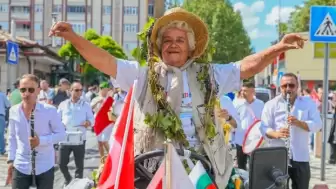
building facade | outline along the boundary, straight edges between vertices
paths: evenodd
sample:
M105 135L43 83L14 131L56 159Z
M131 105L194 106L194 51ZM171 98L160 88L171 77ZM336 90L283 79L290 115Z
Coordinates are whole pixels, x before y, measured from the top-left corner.
M136 35L142 28L147 21L148 16L154 16L159 17L164 14L165 0L0 0L0 30L10 33L15 33L15 35L34 41L43 46L52 45L52 39L48 36L49 30L53 23L53 18L71 23L75 32L82 34L88 29L93 28L98 34L111 36L115 41L121 45L130 59L132 59L130 52L139 45L139 41ZM18 65L9 65L4 61L0 61L0 75L1 81L0 86L1 90L10 89L17 78L26 73L40 73L44 78L52 75L56 67L63 67L59 61L53 61L40 56L28 55L33 62L29 64L27 57L22 54ZM60 38L56 38L55 43L56 47L55 50L66 42ZM5 47L2 47L2 53L5 53ZM0 56L5 55L0 52ZM34 65L33 69L30 65ZM45 78L50 80L52 78Z
M148 16L154 16L154 12L157 12L157 15L163 15L165 0L76 0L0 0L0 27L6 31L11 32L11 20L14 19L16 24L16 31L17 35L36 41L40 44L45 45L51 44L51 39L47 36L52 23L52 17L54 16L59 20L67 21L72 24L75 32L82 34L89 28L94 29L98 34L111 36L118 43L121 45L129 56L130 51L139 45L139 42L136 35L142 28L146 22ZM57 38L55 43L59 46L65 43L61 38ZM154 8L154 3L159 6Z
M295 50L286 52L285 57L285 68L286 72L291 72L296 74L299 73L300 78L302 82L302 87L304 88L308 87L309 88L315 87L323 83L324 73L324 44L318 43L314 43L307 41L303 49ZM330 46L329 73L329 85L331 89L336 90L336 45L332 44ZM301 33L302 37L308 38L308 33Z

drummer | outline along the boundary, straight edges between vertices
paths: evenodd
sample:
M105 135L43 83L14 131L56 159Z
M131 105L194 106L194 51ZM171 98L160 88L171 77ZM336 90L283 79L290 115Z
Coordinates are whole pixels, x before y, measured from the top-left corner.
M62 121L66 128L67 136L70 132L76 135L76 131L78 136L66 137L69 139L61 143L60 148L60 155L59 166L62 173L65 179L64 186L68 185L71 181L72 177L69 172L67 166L69 162L69 158L72 151L73 153L76 167L75 174L75 178L83 178L84 159L85 151L86 133L86 129L92 125L94 116L91 108L89 104L85 101L81 99L82 94L83 90L82 84L78 82L74 82L71 86L70 91L70 98L62 102L59 106L58 111L62 118Z
M247 82L243 84L241 91L241 93L242 99L238 100L234 102L234 106L236 107L241 122L236 129L234 137L236 146L238 168L246 170L247 159L248 155L243 153L242 147L243 141L247 130L253 123L255 119L259 119L260 120L262 112L264 106L264 102L256 98L255 97L255 85L251 82Z

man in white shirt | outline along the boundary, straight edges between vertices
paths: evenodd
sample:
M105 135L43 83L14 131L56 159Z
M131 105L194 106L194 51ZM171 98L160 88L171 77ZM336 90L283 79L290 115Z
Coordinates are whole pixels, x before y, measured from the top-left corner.
M39 102L46 103L50 103L51 105L53 97L54 93L52 89L49 88L49 84L46 80L42 80L40 83L40 87L41 89L39 94L38 97Z
M100 154L101 162L102 163L104 162L105 150L107 154L109 150L109 144L108 142L113 128L113 124L111 124L105 128L97 137L98 141L98 149ZM100 90L98 96L97 96L94 98L92 100L90 104L91 108L92 108L95 115L95 117L103 105L105 101L108 97L108 93L110 89L110 87L108 83L106 82L104 82L99 85Z
M316 132L322 128L322 123L319 111L313 101L307 98L303 97L297 95L298 83L297 76L291 73L287 73L282 76L280 84L281 86L281 95L278 96L266 103L262 115L262 125L260 129L264 137L269 141L269 146L285 146L285 143L283 139L289 137L290 147L290 161L292 166L289 169L289 175L292 182L292 189L309 189L310 172L309 159L310 159L308 143L309 139L309 132ZM290 115L287 117L287 111L288 105L285 98L287 93L290 93ZM290 127L286 129L287 121Z
M22 103L15 105L10 109L9 122L9 134L8 139L9 151L8 155L9 173L9 177L12 177L12 189L28 189L32 183L32 174L31 149L35 149L36 153L35 160L35 170L37 189L53 189L54 173L54 156L50 155L54 153L53 144L65 139L65 130L55 107L44 103L37 102L37 97L40 91L39 86L39 80L35 75L27 74L20 79L19 89L22 99ZM31 129L33 123L35 136L31 138Z
M58 111L61 116L62 120L67 132L80 131L83 139L83 143L79 145L68 145L64 143L60 145L60 159L59 163L61 172L65 178L65 186L71 182L72 178L68 170L67 164L68 165L71 152L73 152L76 166L75 174L75 178L83 178L84 160L85 152L85 148L86 134L87 128L91 126L93 122L93 112L90 106L85 100L81 99L83 88L80 82L74 82L71 86L70 90L71 94L71 98L61 102L58 108Z
M235 101L234 105L237 110L240 120L241 121L239 127L236 128L234 139L235 137L235 141L237 152L237 158L238 168L246 170L246 166L248 157L248 155L243 152L242 148L244 137L248 128L257 120L260 120L263 108L264 108L264 102L256 98L255 97L255 85L250 82L246 82L248 83L244 83L241 92L242 99Z

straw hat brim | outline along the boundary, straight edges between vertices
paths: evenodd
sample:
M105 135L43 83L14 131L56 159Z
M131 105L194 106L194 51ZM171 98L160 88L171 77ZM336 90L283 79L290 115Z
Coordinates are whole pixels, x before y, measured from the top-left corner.
M172 21L183 21L187 23L192 29L194 33L195 37L195 48L192 54L192 58L197 58L201 56L204 52L207 47L209 39L208 30L206 25L199 17L192 13L186 11L183 11L179 12L173 12L169 14L163 16L156 21L153 27L152 34L150 39L152 44L153 44L154 49L153 49L156 56L161 57L161 53L159 52L159 48L156 43L156 42L158 35L159 30L163 27L167 25Z

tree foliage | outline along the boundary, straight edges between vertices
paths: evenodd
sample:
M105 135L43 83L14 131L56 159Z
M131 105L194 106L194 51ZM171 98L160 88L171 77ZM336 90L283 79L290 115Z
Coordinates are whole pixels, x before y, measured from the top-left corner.
M70 42L68 42L60 48L58 52L61 57L67 58L71 60L80 60L81 67L83 68L83 78L86 83L90 83L96 79L99 78L104 77L108 77L99 71L86 61L78 52ZM107 51L116 58L127 59L127 56L119 44L118 44L109 36L101 36L96 32L92 29L88 29L83 35L84 38L88 40L92 43L101 48Z
M310 11L310 7L314 5L325 5L334 6L336 5L336 1L334 0L307 0L309 1L305 1L303 6L296 6L295 11L293 11L290 17L288 24L288 31L291 32L304 32L309 31Z
M281 23L277 25L277 31L279 31L280 35L281 36L282 36L287 33L289 32L288 24L286 23Z
M183 4L183 8L201 17L202 20L207 24L210 38L209 49L207 50L211 51L215 50L213 57L213 62L220 63L226 63L239 60L252 53L252 49L250 47L251 44L250 39L243 25L242 18L240 13L235 12L233 8L231 3L227 0L185 0Z

